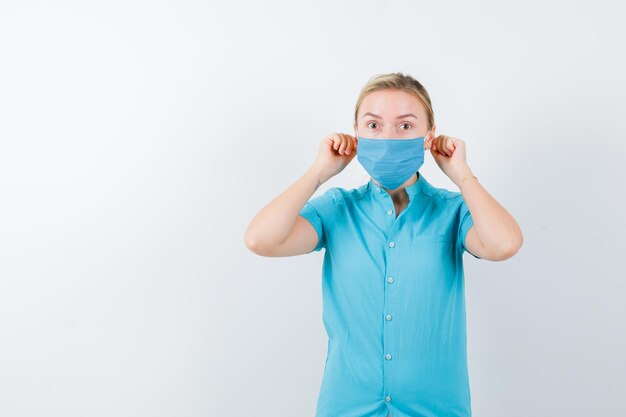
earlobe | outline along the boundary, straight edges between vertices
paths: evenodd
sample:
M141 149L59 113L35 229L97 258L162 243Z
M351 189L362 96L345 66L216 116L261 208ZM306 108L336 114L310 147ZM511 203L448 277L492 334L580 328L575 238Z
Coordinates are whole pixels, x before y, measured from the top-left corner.
M435 127L433 126L431 130L432 131L429 131L426 137L425 144L426 142L426 150L430 149L430 147L435 136Z

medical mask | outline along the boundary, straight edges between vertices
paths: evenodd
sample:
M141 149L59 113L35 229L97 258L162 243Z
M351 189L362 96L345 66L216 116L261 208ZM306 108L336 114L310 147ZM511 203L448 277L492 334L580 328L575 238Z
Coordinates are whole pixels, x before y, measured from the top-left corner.
M371 176L385 188L389 190L397 189L414 175L422 165L424 161L424 143L425 137L420 137L409 139L374 139L357 137L357 158L359 162Z

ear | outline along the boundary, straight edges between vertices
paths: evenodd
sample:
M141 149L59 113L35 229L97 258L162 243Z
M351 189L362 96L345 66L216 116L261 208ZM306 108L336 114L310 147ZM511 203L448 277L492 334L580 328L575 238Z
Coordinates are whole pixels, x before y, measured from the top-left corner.
M435 133L436 127L434 124L427 134L425 140L425 147L426 149L430 149L432 145L432 141L433 141L435 137Z
M431 140L435 138L436 125L433 125L430 131L431 135Z

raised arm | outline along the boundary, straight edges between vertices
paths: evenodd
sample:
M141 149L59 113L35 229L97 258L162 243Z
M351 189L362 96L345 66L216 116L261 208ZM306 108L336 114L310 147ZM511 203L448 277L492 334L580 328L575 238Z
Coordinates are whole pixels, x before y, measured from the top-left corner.
M309 253L318 245L318 235L313 226L303 217L298 214L319 186L343 170L356 155L356 138L350 135L339 133L334 133L321 140L316 161L310 166L300 178L271 201L256 214L250 223L244 235L244 242L248 249L259 255L272 257L291 256Z
M464 200L471 214L474 224L467 232L465 240L465 246L469 252L485 260L500 261L505 260L515 255L523 244L523 234L518 224L511 214L492 196L488 192L474 176L466 161L466 144L461 139L444 135L440 135L431 142L431 152L436 162L446 175L459 187Z

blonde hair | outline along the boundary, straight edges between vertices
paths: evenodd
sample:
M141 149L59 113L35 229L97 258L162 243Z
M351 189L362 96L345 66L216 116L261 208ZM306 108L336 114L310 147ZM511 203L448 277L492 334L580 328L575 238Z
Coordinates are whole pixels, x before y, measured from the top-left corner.
M362 102L367 95L376 91L387 89L396 89L406 92L415 96L422 102L426 109L429 131L434 125L434 115L430 98L428 93L422 84L411 76L397 72L395 73L379 74L371 77L361 91L357 101L354 116L354 122L356 126L358 122L357 118L360 106Z

